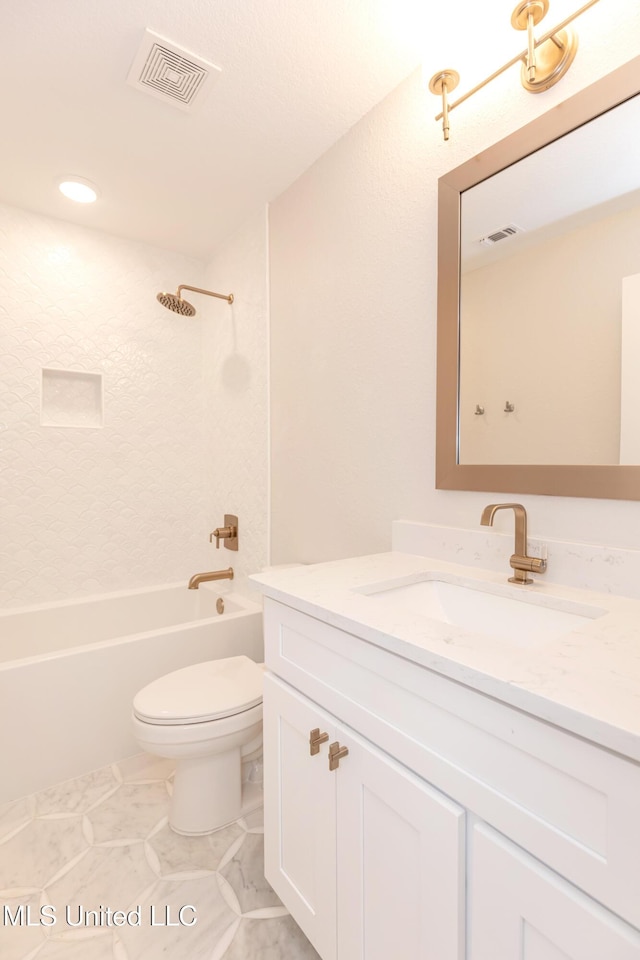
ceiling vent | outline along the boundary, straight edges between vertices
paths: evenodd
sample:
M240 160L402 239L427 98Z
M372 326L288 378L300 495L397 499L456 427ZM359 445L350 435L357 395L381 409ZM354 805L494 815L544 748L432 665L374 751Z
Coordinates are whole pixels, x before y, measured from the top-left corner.
M208 88L221 72L219 67L195 55L147 29L143 41L127 78L127 82L138 89L186 111L192 111L201 100L203 88Z
M509 224L483 237L479 241L480 243L487 246L492 246L499 242L510 238L517 234L525 232L524 229L514 224Z

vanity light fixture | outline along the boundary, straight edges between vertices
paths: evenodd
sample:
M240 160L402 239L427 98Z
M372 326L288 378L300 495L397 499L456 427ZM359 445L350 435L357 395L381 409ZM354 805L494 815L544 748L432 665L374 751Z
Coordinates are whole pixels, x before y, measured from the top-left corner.
M58 184L60 192L67 198L80 203L91 203L96 201L98 196L98 191L94 184L90 181L76 176L63 178Z
M535 37L534 29L548 12L549 0L520 0L511 15L511 25L518 30L527 30L528 48L514 57L469 91L452 103L448 103L448 94L458 86L460 76L455 70L445 69L434 74L429 82L429 90L442 98L442 111L435 117L437 121L442 119L443 135L445 141L449 139L449 115L451 111L516 63L522 61L521 81L524 88L531 93L543 92L553 86L566 74L577 52L578 38L572 30L565 29L570 23L600 0L590 0L574 13L539 38Z

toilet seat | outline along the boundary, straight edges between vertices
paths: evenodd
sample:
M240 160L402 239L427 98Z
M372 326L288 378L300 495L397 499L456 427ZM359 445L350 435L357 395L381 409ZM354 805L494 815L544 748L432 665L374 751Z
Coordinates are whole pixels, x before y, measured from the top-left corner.
M138 692L133 701L133 712L138 719L150 724L167 725L196 724L229 717L248 711L262 703L263 667L245 656L238 656L196 664L170 673L152 682Z

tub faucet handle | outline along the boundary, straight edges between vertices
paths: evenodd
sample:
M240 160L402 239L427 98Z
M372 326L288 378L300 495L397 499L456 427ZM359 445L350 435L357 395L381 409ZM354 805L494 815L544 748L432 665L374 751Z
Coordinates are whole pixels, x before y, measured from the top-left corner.
M220 545L220 539L227 538L231 538L234 534L234 527L225 526L225 527L216 528L212 533L210 537L210 543L215 536L216 544L216 548L218 549Z
M224 517L224 526L216 528L210 535L210 543L215 538L216 544L216 548L219 549L221 538L225 541L225 548L238 551L238 516L225 514Z

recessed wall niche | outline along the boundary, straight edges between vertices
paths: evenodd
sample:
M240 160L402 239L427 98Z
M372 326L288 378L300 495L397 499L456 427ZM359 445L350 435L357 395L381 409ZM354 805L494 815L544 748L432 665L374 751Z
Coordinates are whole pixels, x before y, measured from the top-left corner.
M102 374L47 368L42 368L40 424L44 426L99 428L103 426L103 389Z

